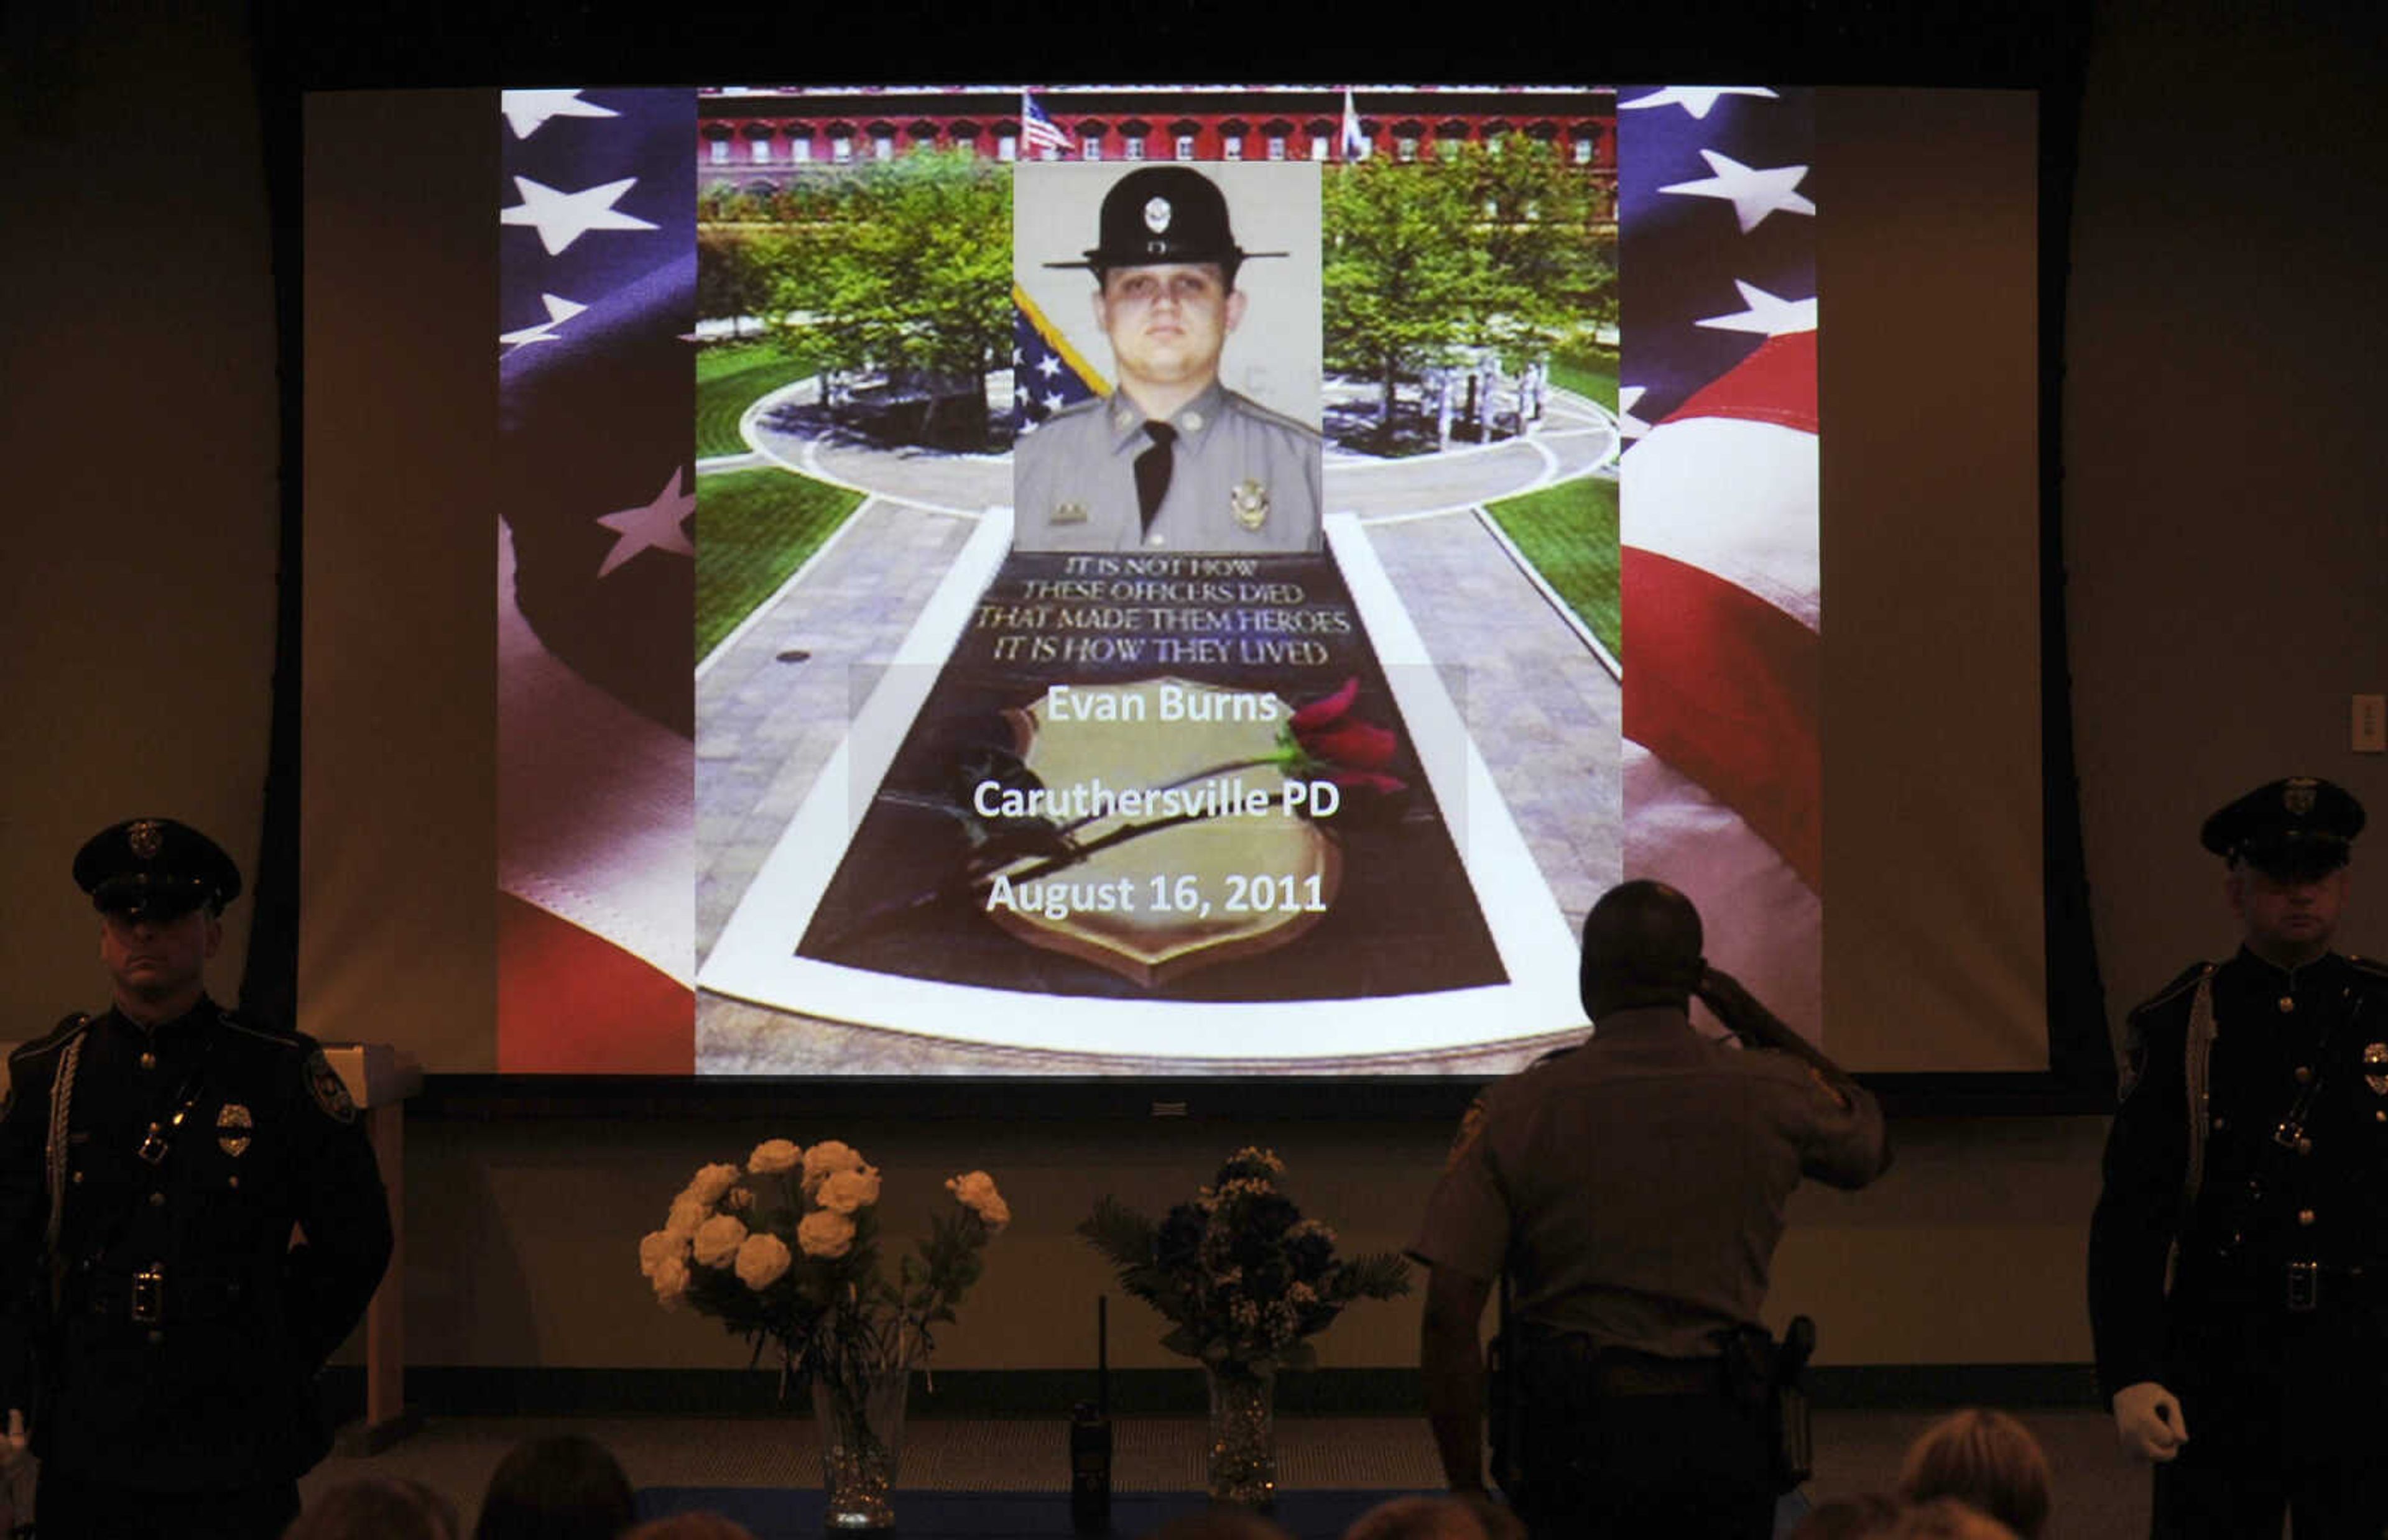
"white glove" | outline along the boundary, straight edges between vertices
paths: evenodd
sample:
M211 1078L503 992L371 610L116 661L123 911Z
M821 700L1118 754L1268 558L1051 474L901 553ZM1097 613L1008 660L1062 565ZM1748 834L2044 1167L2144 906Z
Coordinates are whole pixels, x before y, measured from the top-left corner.
M20 1408L8 1410L5 1434L0 1434L0 1479L14 1475L30 1458L24 1416Z
M2189 1436L2181 1408L2176 1397L2163 1384L2151 1381L2128 1385L2114 1395L2112 1406L2118 1435L2127 1452L2139 1458L2157 1462L2172 1461Z

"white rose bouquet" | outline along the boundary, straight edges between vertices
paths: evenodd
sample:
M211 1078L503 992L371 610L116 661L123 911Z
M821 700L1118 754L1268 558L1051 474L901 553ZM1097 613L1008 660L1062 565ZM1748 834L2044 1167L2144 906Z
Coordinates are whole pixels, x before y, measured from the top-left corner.
M756 1146L744 1165L707 1164L671 1203L664 1228L639 1242L640 1268L667 1309L686 1305L750 1341L757 1362L768 1347L781 1357L782 1395L817 1379L851 1391L879 1372L908 1370L927 1360L934 1326L955 1319L955 1308L982 1272L981 1250L1010 1220L1010 1210L987 1173L969 1171L946 1182L954 1205L931 1217L930 1235L901 1259L892 1281L879 1269L881 1175L851 1145L829 1140L807 1149L777 1138Z

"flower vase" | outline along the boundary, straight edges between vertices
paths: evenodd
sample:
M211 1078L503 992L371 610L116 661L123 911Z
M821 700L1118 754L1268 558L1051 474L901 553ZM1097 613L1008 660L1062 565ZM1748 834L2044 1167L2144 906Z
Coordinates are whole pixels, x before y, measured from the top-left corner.
M905 1368L874 1370L857 1384L835 1383L826 1376L815 1378L811 1387L813 1413L820 1443L825 1496L824 1529L832 1533L883 1531L894 1528L892 1497L901 1450L909 1375Z
M1209 1405L1208 1495L1213 1501L1233 1503L1264 1511L1273 1506L1277 1474L1274 1420L1274 1370L1234 1362L1205 1363Z

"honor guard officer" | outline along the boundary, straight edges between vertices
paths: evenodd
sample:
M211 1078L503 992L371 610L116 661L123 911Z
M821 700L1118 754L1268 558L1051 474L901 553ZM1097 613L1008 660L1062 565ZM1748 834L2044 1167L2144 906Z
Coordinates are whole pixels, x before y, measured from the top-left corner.
M1100 206L1099 244L1080 261L1048 265L1094 271L1094 315L1112 347L1120 383L1112 396L1063 410L1022 438L1015 450L1015 549L1026 550L1149 550L1293 553L1316 551L1321 542L1321 439L1315 431L1221 385L1218 376L1223 345L1244 317L1248 296L1235 285L1241 262L1286 253L1244 251L1234 240L1226 201L1215 183L1189 167L1137 169L1113 184Z
M2279 1537L2285 1508L2298 1540L2379 1539L2388 1516L2388 967L2331 950L2365 812L2351 794L2326 780L2295 776L2254 789L2205 820L2201 843L2228 863L2225 890L2243 939L2228 962L2195 964L2129 1016L2123 1097L2110 1131L2089 1253L2090 1302L2101 1384L2127 1449L2155 1463L2153 1535Z
M1776 1497L1786 1483L1771 1434L1769 1400L1780 1373L1759 1315L1788 1195L1804 1175L1847 1189L1866 1185L1889 1163L1885 1124L1875 1100L1728 977L1704 965L1700 916L1685 896L1655 881L1629 881L1603 895L1585 919L1581 962L1582 1000L1596 1027L1590 1040L1489 1087L1464 1122L1411 1254L1431 1269L1420 1347L1430 1424L1453 1490L1481 1492L1480 1319L1494 1280L1506 1271L1516 1294L1502 1348L1516 1398L1493 1441L1512 1502L1534 1536L1761 1540L1772 1534ZM1696 991L1749 1050L1704 1040L1686 1014Z
M10 1091L0 1111L0 1299L6 1308L0 1395L42 1462L34 1500L43 1540L278 1536L299 1508L295 1480L329 1448L312 1382L362 1313L388 1261L393 1237L386 1193L354 1105L313 1041L238 1018L205 994L202 968L221 944L220 913L242 888L236 866L212 839L172 819L138 819L101 831L75 857L72 876L100 913L100 956L112 979L113 1005L98 1016L76 1015L10 1056Z

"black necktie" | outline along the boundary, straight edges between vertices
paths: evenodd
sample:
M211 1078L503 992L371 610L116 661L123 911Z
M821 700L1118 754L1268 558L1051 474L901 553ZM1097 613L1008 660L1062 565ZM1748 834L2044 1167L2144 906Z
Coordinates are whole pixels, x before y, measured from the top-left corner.
M1144 431L1154 442L1133 461L1142 524L1148 532L1170 485L1174 464L1172 448L1177 431L1166 422L1148 421L1143 425Z

